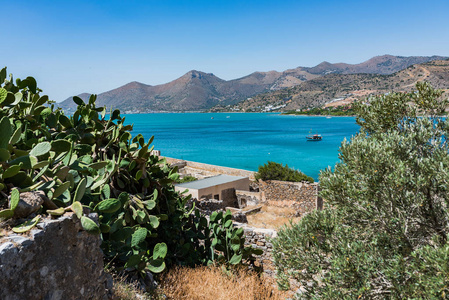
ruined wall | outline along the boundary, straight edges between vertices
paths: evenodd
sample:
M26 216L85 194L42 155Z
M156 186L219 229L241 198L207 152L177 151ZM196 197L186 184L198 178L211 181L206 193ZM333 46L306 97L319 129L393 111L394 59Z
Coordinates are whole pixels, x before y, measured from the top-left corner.
M271 277L275 277L275 269L272 256L272 244L269 239L276 237L277 233L275 230L250 227L245 225L239 224L244 230L245 238L245 245L248 246L250 245L256 248L262 249L264 252L261 256L257 256L257 262L263 266L265 274Z
M260 192L252 192L248 191L236 190L236 194L238 202L238 207L240 208L244 208L248 206L253 206L258 205L261 201L261 197Z
M318 183L294 182L289 182L272 180L264 181L259 180L259 188L261 192L261 200L272 206L289 207L293 207L297 210L299 215L312 211L312 210L320 207L320 199L318 199Z
M66 215L54 220L46 219L37 224L29 233L22 235L12 233L0 238L0 298L4 300L29 299L108 299L112 292L112 279L103 272L103 255L100 249L100 237L96 235L91 235L82 230L78 219L71 212Z

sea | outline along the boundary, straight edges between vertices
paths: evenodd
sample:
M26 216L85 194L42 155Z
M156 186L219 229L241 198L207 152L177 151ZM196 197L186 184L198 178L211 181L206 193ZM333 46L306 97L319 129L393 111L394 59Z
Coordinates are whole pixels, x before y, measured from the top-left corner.
M321 170L330 167L334 167L339 160L339 148L344 139L348 140L358 132L359 128L353 117L297 116L272 113L153 113L151 114L126 114L125 124L133 124L133 135L142 134L147 140L154 135L153 148L161 151L161 155L174 158L253 171L257 171L259 166L271 161L284 164L301 171L317 180ZM307 141L306 137L309 133L322 135L323 139L315 142Z

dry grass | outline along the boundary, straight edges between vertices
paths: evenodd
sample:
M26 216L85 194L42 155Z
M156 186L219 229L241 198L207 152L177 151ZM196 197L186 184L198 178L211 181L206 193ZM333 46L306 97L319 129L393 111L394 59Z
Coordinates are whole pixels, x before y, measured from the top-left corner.
M143 292L139 287L138 281L133 280L126 276L115 273L109 269L110 270L104 270L113 276L113 300L137 300L135 299L144 300L149 300L164 299L158 295L157 292L151 294Z
M271 283L261 278L254 273L243 269L232 271L232 274L227 274L219 267L207 267L185 268L178 267L171 270L163 276L159 294L163 294L169 299L210 300L243 300L285 299L281 292L274 288Z
M296 209L289 207L281 207L269 205L264 205L259 213L251 214L247 216L249 226L260 228L278 229L285 224L289 224L290 220L294 223L298 222L300 219L300 217L295 217Z

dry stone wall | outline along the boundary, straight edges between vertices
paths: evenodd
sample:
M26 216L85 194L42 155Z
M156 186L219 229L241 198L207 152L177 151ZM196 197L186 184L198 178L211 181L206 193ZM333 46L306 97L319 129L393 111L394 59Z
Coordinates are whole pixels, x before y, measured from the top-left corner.
M103 272L103 256L100 246L101 241L99 235L91 235L82 230L79 220L72 213L68 213L56 220L46 219L42 221L26 235L10 234L0 239L0 298L4 300L29 299L47 299L51 300L68 299L109 299L112 295L112 279Z
M298 211L298 216L311 211L320 207L320 199L318 199L318 183L294 182L289 182L272 180L264 181L259 180L259 187L261 194L261 200L272 206L289 207L293 207Z
M237 222L237 226L244 228L245 242L245 246L252 246L255 248L261 249L265 252L261 255L256 257L256 261L263 266L264 271L268 276L273 277L275 276L275 269L273 261L272 252L273 251L272 244L269 240L277 236L277 232L275 230L250 227L243 224L238 224Z

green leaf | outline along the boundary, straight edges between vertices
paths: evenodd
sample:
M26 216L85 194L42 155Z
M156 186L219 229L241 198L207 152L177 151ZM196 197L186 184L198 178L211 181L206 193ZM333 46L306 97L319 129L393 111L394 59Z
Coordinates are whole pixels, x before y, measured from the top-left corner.
M84 101L79 97L78 96L74 96L73 99L74 102L78 105L85 105Z
M215 211L210 215L210 220L211 222L215 222L216 219L218 215L218 213L219 212Z
M16 144L20 139L22 132L21 127L18 127L14 132L9 141L9 144L12 145Z
M153 200L147 200L142 203L145 205L148 210L152 210L156 205L156 202Z
M33 156L27 155L26 156L22 156L15 159L9 162L10 165L20 165L18 164L22 163L22 165L21 169L26 169L24 170L32 169L34 165L36 165L38 162L37 158Z
M64 214L65 213L65 209L62 207L59 208L54 210L47 210L47 214L48 213L51 215L59 216Z
M142 176L142 170L138 170L136 173L135 179L137 180L141 180L140 179Z
M68 128L72 128L73 126L70 120L67 116L63 115L60 115L59 118L59 122L63 127Z
M1 69L0 72L0 85L2 85L7 77L7 68L5 67Z
M35 169L40 169L49 165L50 163L51 162L47 160L45 161L38 162L32 166L34 170Z
M25 222L18 226L12 228L12 231L16 233L21 233L26 232L33 228L40 220L40 216L37 216L31 220L29 220Z
M109 184L105 184L102 189L102 193L104 197L105 198L110 198L110 188Z
M87 217L83 216L79 219L81 220L81 224L84 230L89 233L92 234L98 234L100 233L100 229L98 225L91 219Z
M7 97L7 92L8 94L7 90L3 89L5 88L0 88L0 105ZM0 83L1 84L4 82L2 81Z
M226 221L224 226L228 228L231 227L232 227L233 222L231 221L233 220L228 220Z
M60 185L56 188L53 194L53 197L56 198L65 192L70 186L70 182L68 181Z
M164 243L159 243L157 244L156 244L153 250L153 259L155 260L160 259L164 259L167 253L168 249L166 244Z
M150 225L154 228L157 228L158 227L160 222L159 223L159 219L156 216L152 215L149 216L149 221Z
M99 202L95 208L95 210L103 213L113 213L120 209L122 205L119 199L112 198L101 201L100 204Z
M10 208L13 212L15 210L18 205L18 204L20 200L20 193L18 189L16 188L15 188L11 190L10 201Z
M125 265L125 268L134 267L138 265L141 261L141 255L131 255L128 259Z
M147 231L148 232L146 228L139 228L132 234L131 245L131 247L135 248L136 247L142 242L146 239L147 235Z
M85 193L86 189L86 182L87 184L86 178L83 178L79 183L75 192L74 198L73 202L79 201L82 199Z
M34 94L36 94L37 90L37 84L36 80L32 77L28 76L24 81L28 82L27 83L27 85L30 91Z
M12 127L8 117L2 117L0 121L0 148L7 149L8 144L12 134Z
M75 201L71 206L72 211L75 212L75 213L80 220L83 215L83 208L81 203L77 201Z
M7 149L1 148L0 149L0 162L6 162L10 157L10 153Z
M48 142L40 142L42 143L38 143L30 152L29 155L34 156L41 156L47 154L51 149L51 144Z
M21 168L20 165L14 165L9 167L4 171L3 175L3 179L4 179L15 176L19 172ZM0 151L1 153L1 148Z
M51 143L51 150L56 152L58 153L62 152L66 152L70 151L71 147L71 143L69 141L60 139L62 140L53 140Z
M234 254L229 261L229 263L234 265L239 264L242 260L243 255L241 253L240 255Z
M101 169L107 166L108 162L104 161L99 162L93 163L87 166L90 168L92 168L96 170Z
M164 260L160 259L156 259L158 260L150 260L148 264L147 265L148 270L153 273L160 273L165 270L165 266L166 268Z
M6 220L13 217L14 215L14 211L10 209L7 209L0 211L0 221Z

